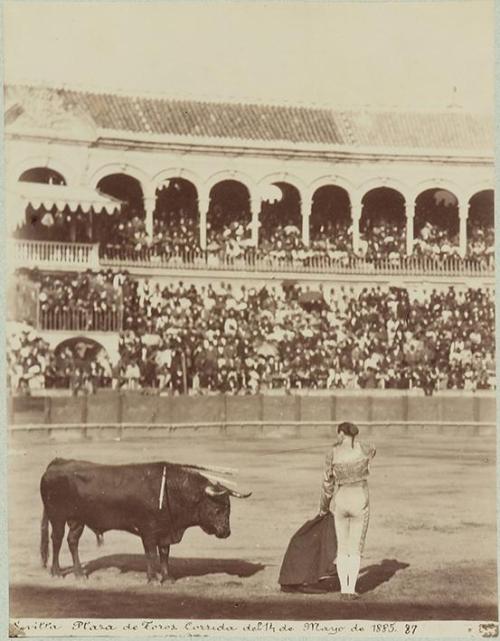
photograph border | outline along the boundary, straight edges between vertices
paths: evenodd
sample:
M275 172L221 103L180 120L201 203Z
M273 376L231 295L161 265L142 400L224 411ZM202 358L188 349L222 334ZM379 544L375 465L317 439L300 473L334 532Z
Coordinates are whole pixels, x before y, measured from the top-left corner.
M4 356L0 368L5 389L1 395L0 409L5 427L0 436L1 461L0 468L0 484L2 493L0 497L0 575L2 579L0 591L0 633L9 634L8 577L9 560L8 553L8 505L7 501L8 467L8 425L6 391L6 369ZM332 636L343 639L364 639L373 638L408 639L401 629L391 634L363 635L339 633L313 636L302 630L289 635L282 633L271 634L260 631L249 634L231 634L226 636L216 632L209 638L220 639L242 640L254 637L275 641L277 637L283 639L291 639L326 638ZM109 636L92 633L88 635L48 636L44 633L39 636L28 636L34 641L52 639L59 641L71 641L85 636L103 641L111 641L148 638L153 639L178 638L183 639L187 638L186 634L177 636L169 634L155 636L141 635L131 630L120 636ZM500 70L500 2L493 0L495 8L495 88L499 92ZM447 634L434 635L437 628L454 627L455 621L435 621L426 626L424 621L416 621L420 628L428 629L430 636L416 634L412 639L438 639L447 638ZM6 287L6 251L0 257L2 267L0 277L2 285L2 347L5 357ZM500 295L498 291L498 267L500 263L500 215L495 215L495 297L497 309L500 301ZM499 106L497 99L495 106L495 188L500 194L500 178L497 165L500 146L500 129ZM497 543L499 539L500 525L499 505L500 483L498 457L500 438L497 428L496 436L497 452L497 473L496 477L497 507ZM357 3L362 4L389 3L393 0L322 0L342 4ZM129 3L142 4L178 4L177 0L128 0ZM464 628L464 636L457 636L458 629L449 637L456 639L468 639L473 638L466 631L466 626L471 627L475 622L467 621L462 624ZM5 171L2 170L0 181L2 188L2 217L5 217ZM98 4L101 0L64 0L64 3L85 4ZM500 392L497 385L496 394L497 425L500 424ZM17 0L17 4L42 4L48 0ZM369 621L350 622L339 620L338 625L367 625ZM281 2L301 2L306 4L311 0L267 0L266 3ZM496 335L500 337L500 314L496 313L495 322ZM500 371L500 353L497 340L496 359L497 371ZM204 0L208 3L237 2L240 0ZM7 2L0 6L2 24L5 30L4 7ZM417 0L418 2L445 3L450 0ZM497 553L497 585L500 585L500 573ZM120 0L107 0L114 5L128 4ZM1 75L4 80L5 57L2 57ZM5 170L5 159L2 153L1 161L3 170ZM415 0L399 0L399 2L415 3ZM4 45L4 30L0 39ZM215 619L206 622L214 625ZM229 618L228 624L236 623ZM482 638L491 638L486 633ZM3 118L1 127L4 134ZM329 624L323 620L320 624ZM299 621L291 623L303 623Z

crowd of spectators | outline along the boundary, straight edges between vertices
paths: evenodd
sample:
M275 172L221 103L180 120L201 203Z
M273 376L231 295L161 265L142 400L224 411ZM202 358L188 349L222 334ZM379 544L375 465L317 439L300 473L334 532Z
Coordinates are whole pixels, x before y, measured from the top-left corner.
M302 234L298 226L292 224L284 225L278 224L272 227L261 226L259 233L259 244L257 250L257 256L261 259L265 258L273 262L282 263L287 261L294 262L303 262L315 255L318 252L314 248L305 246L302 240Z
M249 253L254 246L251 236L251 225L235 221L226 226L213 226L209 221L207 224L207 252L209 261L222 257L228 262L235 261L242 258L247 258Z
M209 263L221 260L225 263L240 260L251 262L255 260L266 261L278 265L283 263L314 264L315 260L345 261L354 256L352 226L350 221L325 221L315 225L311 231L311 241L307 247L302 240L302 232L296 224L262 224L259 229L257 247L252 239L251 224L248 220L223 224L216 218L207 222L207 249L205 253L200 250L198 215L189 215L183 209L155 219L153 237L148 238L144 220L135 210L113 215L103 214L92 216L79 212L73 214L59 211L43 212L31 211L29 221L16 231L18 238L72 242L99 242L101 256L132 261L140 259L154 262L185 261L190 262L202 258ZM368 225L362 225L358 256L371 263L388 259L396 262L406 255L406 232L404 220L396 222L381 215L371 217ZM413 255L441 260L451 257L459 258L459 235L442 226L426 221L414 236ZM468 230L467 257L479 262L490 262L494 256L494 230L492 225L470 222Z
M397 260L406 254L406 247L405 243L406 233L404 223L396 223L382 218L378 220L376 218L361 234L361 253L367 261L374 262L385 259Z
M121 299L120 276L110 270L95 272L88 270L82 273L67 273L55 274L43 272L38 270L20 269L18 275L25 280L27 276L38 291L38 307L42 324L50 329L64 329L63 325L67 324L67 329L73 329L78 320L87 330L106 329L112 329L107 320L111 318L117 319L122 310Z
M30 326L18 323L7 325L6 337L7 359L7 383L9 388L23 392L31 387L36 388L45 387L46 382L50 375L50 368L53 355L48 344Z
M138 216L120 219L118 216L114 215L103 222L102 226L96 230L96 237L99 241L101 250L106 254L112 255L118 251L122 251L126 253L132 253L141 251L149 246L149 240L146 230L144 220Z
M57 388L71 389L74 395L81 391L95 393L98 388L111 386L111 369L108 357L104 349L94 350L90 357L85 354L85 346L76 341L71 346L71 341L56 351L52 350L47 342L29 325L15 322L7 324L7 383L9 388L23 394L30 394L33 390Z
M123 325L119 345L119 359L109 377L115 387L153 387L174 393L191 392L255 393L268 389L335 388L420 388L431 394L434 389L487 389L495 387L494 362L494 294L486 289L450 288L440 291L419 286L412 288L371 286L360 289L344 287L314 289L289 282L258 287L218 283L197 286L181 282L162 283L135 279L126 273L101 272L55 279L35 272L32 277L40 283L40 303L56 309L75 304L123 306ZM55 379L62 373L50 371L51 355L48 347L30 334L31 339L19 338L15 346L9 345L9 363L13 369ZM60 359L53 362L54 367L60 367ZM11 377L14 387L19 378Z
M151 248L154 255L167 260L188 251L193 253L197 252L201 253L199 246L198 227L196 219L181 216L176 219L175 223L163 221L155 221L153 239L151 244Z
M495 246L494 227L476 222L470 225L468 231L468 236L467 255L470 257L480 261L486 260L494 258Z
M349 257L352 253L353 244L352 233L352 227L349 222L335 221L330 220L314 227L311 234L310 248L319 255L325 255L334 260L343 260Z
M444 227L427 222L420 229L414 240L414 254L418 256L425 256L435 258L459 257L459 239L458 234L454 234Z
M48 210L42 209L34 210L31 206L27 208L26 220L18 226L14 233L14 237L30 240L61 242L81 242L85 243L92 242L92 236L91 217L80 210L73 212L66 210L62 211L55 208Z

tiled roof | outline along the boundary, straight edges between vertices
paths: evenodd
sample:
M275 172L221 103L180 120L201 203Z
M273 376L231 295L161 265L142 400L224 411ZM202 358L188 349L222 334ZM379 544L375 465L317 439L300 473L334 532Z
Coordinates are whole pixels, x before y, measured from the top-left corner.
M96 93L73 90L23 86L7 86L5 102L11 112L16 105L37 102L59 105L65 111L83 113L101 130L176 136L184 136L253 141L285 142L357 147L413 148L493 151L493 119L486 116L458 111L440 112L419 112L320 109L303 107L187 101L107 93Z
M364 146L451 149L465 149L470 150L493 149L493 121L485 116L450 110L450 112L363 112L348 111L341 114L342 126L339 121L339 128L343 136L351 136L354 144Z

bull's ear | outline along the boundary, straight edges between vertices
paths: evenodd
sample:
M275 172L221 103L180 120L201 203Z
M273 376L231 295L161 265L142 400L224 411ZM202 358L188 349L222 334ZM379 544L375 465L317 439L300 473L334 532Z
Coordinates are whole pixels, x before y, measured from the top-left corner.
M220 489L217 488L212 485L207 485L205 488L205 493L210 496L213 497L217 497L222 496L228 493L228 490L224 488Z

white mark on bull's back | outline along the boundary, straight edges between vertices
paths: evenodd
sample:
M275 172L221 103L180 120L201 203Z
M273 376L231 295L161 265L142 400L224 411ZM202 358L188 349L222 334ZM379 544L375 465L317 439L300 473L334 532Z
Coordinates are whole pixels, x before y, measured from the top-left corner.
M166 466L163 466L162 478L161 483L159 498L159 507L160 511L162 509L164 494L165 485L166 477Z

